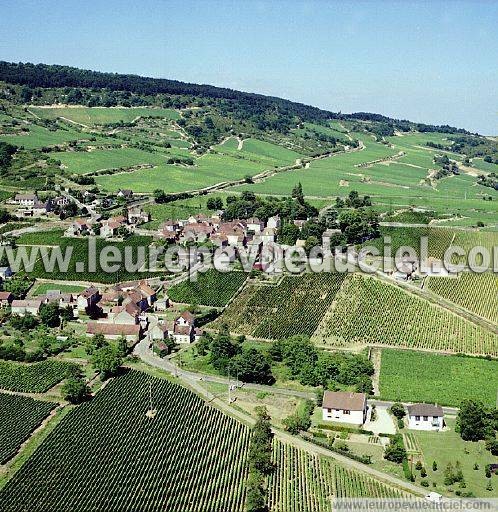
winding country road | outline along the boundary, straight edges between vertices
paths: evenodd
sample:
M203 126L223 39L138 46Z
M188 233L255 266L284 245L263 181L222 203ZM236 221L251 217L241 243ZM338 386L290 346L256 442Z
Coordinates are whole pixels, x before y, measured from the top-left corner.
M174 376L182 378L188 386L206 399L206 401L215 405L224 412L250 426L255 423L255 419L243 411L234 407L217 397L200 385L200 381L216 382L228 384L228 379L221 377L195 373L183 370L174 365L170 359L162 359L155 355L150 348L146 338L135 346L134 353L144 362L149 365L166 371ZM294 436L273 426L272 431L282 441L299 447L310 453L332 458L346 466L371 475L379 480L402 489L418 496L425 496L426 491L412 483L374 469L335 452L309 442L300 437ZM310 398L313 394L266 386L243 383L244 388L267 391L273 393Z

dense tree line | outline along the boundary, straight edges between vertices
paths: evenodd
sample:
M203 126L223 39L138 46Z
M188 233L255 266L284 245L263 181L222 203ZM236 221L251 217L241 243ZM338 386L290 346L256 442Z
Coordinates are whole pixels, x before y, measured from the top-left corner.
M444 125L440 126L413 122L391 118L375 113L360 112L349 114L336 113L300 103L279 98L207 85L192 84L174 80L143 77L136 75L98 72L66 66L25 63L11 63L0 60L0 80L13 84L24 86L21 92L20 100L25 103L30 102L33 97L41 94L39 89L56 88L67 88L67 102L76 104L85 102L90 106L114 106L118 104L125 106L135 106L146 103L145 98L160 95L195 97L205 101L199 102L199 106L207 104L214 99L217 107L222 115L231 115L237 118L255 121L258 129L265 131L270 130L285 133L299 122L306 121L317 122L333 119L357 120L382 123L381 132L391 133L394 129L402 131L412 130L461 134L469 134L466 130ZM103 91L105 95L88 94L92 92ZM175 109L185 105L185 99L182 105L171 104ZM173 103L179 98L172 98Z

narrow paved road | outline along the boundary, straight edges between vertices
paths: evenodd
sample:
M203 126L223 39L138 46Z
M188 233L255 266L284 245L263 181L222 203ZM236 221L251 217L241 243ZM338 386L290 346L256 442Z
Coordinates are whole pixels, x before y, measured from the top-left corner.
M221 376L211 375L203 373L188 371L180 368L169 358L161 358L153 353L149 346L149 341L145 338L135 346L134 353L144 362L150 365L161 369L175 376L180 377L192 382L210 382L223 384L228 386L229 382L228 378ZM316 396L314 392L297 391L289 389L272 386L241 382L234 379L230 381L231 384L241 386L245 389L260 391L288 396L310 399L314 400ZM369 403L378 406L390 407L395 402L375 399L369 399ZM452 407L442 407L445 414L456 415L459 409ZM411 404L407 402L404 402L405 407Z
M198 374L179 369L168 359L162 359L152 353L147 340L143 340L135 346L134 354L140 357L142 361L150 365L164 370L176 376L184 379L185 383L209 402L215 405L227 414L238 419L249 426L253 425L255 421L250 415L239 409L233 407L224 401L216 397L200 385L199 381L219 382L228 384L228 380L220 377ZM367 465L362 464L346 457L276 428L271 428L275 435L280 440L301 448L310 453L332 458L346 466L371 475L377 479L419 496L425 496L425 491L412 483L378 471ZM301 393L279 388L249 384L243 386L251 389L263 389L271 392L301 397Z

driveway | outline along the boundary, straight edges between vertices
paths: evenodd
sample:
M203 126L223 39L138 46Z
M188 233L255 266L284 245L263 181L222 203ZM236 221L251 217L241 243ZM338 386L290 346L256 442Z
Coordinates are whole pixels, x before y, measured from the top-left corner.
M383 406L376 406L377 417L375 421L368 420L365 424L364 427L365 430L369 430L377 434L381 433L392 434L396 434L396 428L393 419L389 413L387 407Z

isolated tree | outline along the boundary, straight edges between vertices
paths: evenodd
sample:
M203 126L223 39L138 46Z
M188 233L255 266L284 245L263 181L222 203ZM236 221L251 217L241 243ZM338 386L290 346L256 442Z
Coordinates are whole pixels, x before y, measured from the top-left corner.
M64 399L73 404L77 404L83 402L89 395L90 391L83 378L75 376L68 377L61 390L62 395Z
M405 417L406 413L404 406L401 403L397 402L392 405L390 409L391 412L396 418L401 419Z
M40 308L40 316L41 322L45 325L49 327L56 327L60 325L60 310L59 306L57 302L50 302L46 304L42 304Z
M458 426L462 439L468 441L476 441L487 438L486 436L489 432L490 424L486 408L482 402L473 400L466 400L462 402L457 419Z
M265 355L259 350L255 348L251 348L244 350L233 358L230 363L231 375L237 375L239 379L245 382L249 382L270 385L276 382L272 374L271 366Z
M116 375L122 363L121 357L117 348L108 345L94 351L91 361L95 369L101 373L101 381Z

